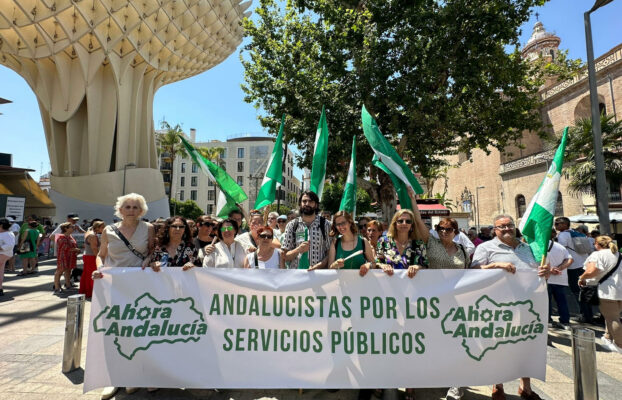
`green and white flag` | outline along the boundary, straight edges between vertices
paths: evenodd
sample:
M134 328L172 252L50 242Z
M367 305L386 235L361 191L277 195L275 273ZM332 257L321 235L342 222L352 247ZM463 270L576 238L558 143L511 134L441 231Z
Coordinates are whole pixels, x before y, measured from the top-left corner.
M402 209L411 209L412 205L407 192L407 187L412 187L416 194L422 194L423 190L415 177L409 168L384 136L380 131L375 120L363 106L361 112L364 134L368 141L374 152L374 156L372 162L375 166L381 169L389 175L394 185L400 201L400 205Z
M180 135L181 140L188 153L194 161L208 177L211 180L217 185L220 191L216 205L216 215L221 218L225 218L233 210L238 209L237 203L243 203L247 198L247 196L241 187L229 176L225 170L203 157L194 146L187 141L184 137Z
M561 142L556 152L552 163L542 183L527 208L522 218L519 228L525 240L530 246L535 259L539 262L547 255L547 246L549 242L551 234L561 175L567 138L568 126L563 131Z
M354 217L356 213L357 188L356 173L356 135L353 137L351 161L350 164L347 178L344 189L344 193L342 197L340 205L339 210L347 211L349 213Z
M328 148L328 140L329 132L328 130L324 107L323 106L321 117L317 129L315 140L314 151L309 190L317 194L321 202L325 180Z
M285 114L282 115L282 120L272 153L269 160L265 175L258 193L254 208L259 209L265 206L271 205L275 201L276 187L277 183L283 184L282 172L283 156L283 150L282 139L285 120Z

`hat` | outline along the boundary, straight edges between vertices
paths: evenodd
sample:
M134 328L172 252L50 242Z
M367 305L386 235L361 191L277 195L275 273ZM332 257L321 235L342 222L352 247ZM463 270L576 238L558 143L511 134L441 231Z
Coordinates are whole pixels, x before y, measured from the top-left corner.
M287 217L286 215L280 215L279 217L278 215L277 221L283 219L285 219L286 221Z
M78 214L74 213L71 213L67 215L67 217L68 219L79 220L79 218Z
M10 222L15 222L15 219L13 217L9 216L7 216L6 219Z

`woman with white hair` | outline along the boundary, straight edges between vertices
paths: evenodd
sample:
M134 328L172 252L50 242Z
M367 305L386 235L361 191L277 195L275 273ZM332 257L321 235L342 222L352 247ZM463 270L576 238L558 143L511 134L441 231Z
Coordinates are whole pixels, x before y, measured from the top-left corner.
M114 224L106 226L101 236L100 246L96 261L98 270L92 273L93 279L100 279L103 275L99 270L102 266L109 267L146 267L155 248L155 234L153 226L141 220L148 210L146 202L143 196L135 193L131 193L117 198L115 206L115 215L122 220ZM101 399L110 399L117 393L118 387L107 387L102 391ZM125 391L129 394L136 392L138 388L127 387Z

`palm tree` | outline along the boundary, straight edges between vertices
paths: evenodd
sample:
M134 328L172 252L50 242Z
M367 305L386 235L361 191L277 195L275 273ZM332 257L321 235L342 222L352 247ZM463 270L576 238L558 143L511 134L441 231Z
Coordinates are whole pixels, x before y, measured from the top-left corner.
M221 157L225 150L225 148L221 147L198 147L197 150L202 156L208 160L213 162L222 167L224 163L224 161Z
M160 154L166 153L171 160L171 188L174 177L174 164L176 156L187 157L188 155L179 137L183 132L179 124L178 124L173 127L167 122L163 120L161 127L166 131L159 136L159 146ZM171 199L172 190L169 190L168 196L170 204Z
M579 195L586 193L596 194L596 181L592 129L591 118L584 118L576 121L574 126L569 129L567 149L565 158L568 162L563 169L564 176L569 180L569 190L572 195ZM619 185L622 180L622 121L614 121L614 115L601 115L600 121L601 125L605 174L608 183Z

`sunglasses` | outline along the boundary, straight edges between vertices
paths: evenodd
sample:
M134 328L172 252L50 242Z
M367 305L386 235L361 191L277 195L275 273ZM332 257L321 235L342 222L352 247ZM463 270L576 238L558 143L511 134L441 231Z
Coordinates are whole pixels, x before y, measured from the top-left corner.
M170 227L171 229L180 230L184 229L186 227L183 225L170 225Z
M510 230L515 228L515 225L513 224L507 224L509 225L505 225L495 226L495 229L504 230Z
M234 229L234 227L232 226L224 226L220 228L220 231L223 232L233 231Z
M198 224L199 226L212 227L214 226L214 224L210 222L202 222Z
M261 234L260 233L259 238L269 240L267 239L271 240L273 237L272 235L267 235Z
M438 227L437 226L436 231L440 233L443 232L445 232L450 233L454 231L454 228L450 227Z
M397 222L399 224L412 224L412 220L408 219L398 219Z

